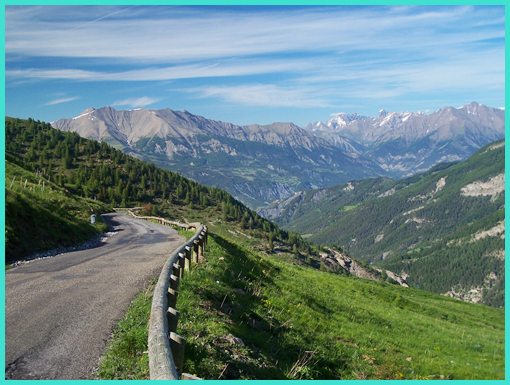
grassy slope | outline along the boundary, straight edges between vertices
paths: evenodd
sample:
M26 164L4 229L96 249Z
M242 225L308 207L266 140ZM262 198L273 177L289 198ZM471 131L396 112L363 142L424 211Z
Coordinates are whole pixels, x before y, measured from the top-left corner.
M180 312L179 333L187 339L185 371L208 379L231 378L283 379L288 378L399 379L445 378L460 379L502 379L504 374L504 319L502 310L465 303L421 291L331 274L292 264L253 250L242 237L234 236L221 226L214 226L207 249L207 262L194 269L181 284L178 305ZM101 365L102 378L146 378L148 374L146 356L146 316L150 307L150 296L143 294L145 311L136 310L142 315L137 321L130 312L125 318L139 330L121 333L113 345L125 346ZM237 344L229 335L241 338L245 345Z
M6 170L6 262L12 262L22 258L34 252L46 250L58 247L75 245L87 240L97 233L105 231L107 227L99 221L94 225L89 224L89 217L92 211L96 214L107 210L107 206L99 202L74 196L68 193L63 189L43 178L37 176L33 173L22 168L7 160Z

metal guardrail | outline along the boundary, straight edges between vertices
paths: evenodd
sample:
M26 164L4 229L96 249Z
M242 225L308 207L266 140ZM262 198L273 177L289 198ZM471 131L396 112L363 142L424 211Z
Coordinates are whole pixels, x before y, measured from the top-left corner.
M177 334L177 328L179 313L176 308L179 283L185 272L190 270L193 264L197 264L203 261L205 257L205 248L208 236L207 227L198 223L186 224L157 217L138 216L129 209L128 213L137 218L156 221L162 224L179 227L188 230L193 228L197 230L194 235L171 254L164 265L154 290L149 323L148 350L149 358L150 380L174 380L179 379L183 369L185 339Z

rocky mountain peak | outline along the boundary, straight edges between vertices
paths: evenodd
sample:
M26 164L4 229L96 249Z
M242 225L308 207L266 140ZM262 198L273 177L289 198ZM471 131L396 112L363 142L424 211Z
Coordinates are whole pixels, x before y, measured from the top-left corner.
M448 107L429 114L412 112L381 112L376 118L342 112L331 115L327 123L316 122L305 129L291 122L279 122L263 125L254 124L244 126L205 118L187 111L175 111L168 108L155 110L147 109L117 110L109 106L98 108L88 108L74 118L58 120L52 123L54 127L66 131L74 131L84 137L105 141L140 157L168 165L201 182L225 188L243 201L260 203L287 197L305 185L321 187L369 176L384 176L400 177L424 171L438 163L463 159L487 143L504 137L504 111L472 103L461 108ZM259 170L253 175L245 170Z

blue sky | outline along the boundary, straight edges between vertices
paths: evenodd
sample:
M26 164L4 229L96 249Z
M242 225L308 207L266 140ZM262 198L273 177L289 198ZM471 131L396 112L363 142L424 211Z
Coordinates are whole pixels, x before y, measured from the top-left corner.
M188 111L211 118L242 124L290 121L303 125L316 120L325 120L334 112L355 112L374 116L381 107L390 111L425 111L477 101L495 107L504 107L504 7L498 6L315 7L272 7L82 6L7 6L6 14L6 115L28 117L49 121L78 115L84 108L110 105L120 109L145 108L169 108Z

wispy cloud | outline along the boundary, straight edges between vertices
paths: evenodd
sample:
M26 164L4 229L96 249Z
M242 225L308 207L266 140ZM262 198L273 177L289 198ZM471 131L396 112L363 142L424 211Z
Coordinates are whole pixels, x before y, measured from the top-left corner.
M130 98L113 102L112 105L115 106L120 106L141 107L145 107L152 104L157 103L161 99L144 96L143 97L135 98Z
M55 99L49 101L44 104L46 106L51 106L66 103L79 99L79 97L75 96L71 97L66 97Z
M51 69L28 68L24 69L6 69L6 76L14 78L55 79L61 79L81 81L153 81L198 78L208 78L253 75L271 73L289 73L309 70L314 67L309 60L298 59L293 61L281 60L263 60L259 59L247 60L216 61L204 63L158 67L146 67L124 71L92 71L73 68Z
M188 90L187 91L192 93L196 93L201 97L213 97L222 99L231 103L255 106L288 107L331 107L331 104L318 95L301 88L287 88L281 87L271 84L256 84L252 85L228 86L214 86Z
M430 47L436 49L454 44L467 44L486 39L504 38L504 31L500 28L491 28L487 21L482 28L470 28L481 20L502 19L492 7L474 11L472 7L422 8L407 12L405 7L396 12L394 8L370 8L351 11L343 7L300 9L286 12L278 11L238 12L208 12L202 7L190 12L184 17L174 8L160 8L150 7L135 18L129 16L129 12L110 10L110 14L118 17L98 16L95 7L80 7L84 15L91 11L91 23L65 19L66 12L77 13L75 8L60 7L56 21L53 7L39 8L39 12L29 16L25 13L18 15L18 7L8 7L6 13L6 51L8 55L17 54L36 56L121 59L137 62L170 62L256 55L287 52L304 52L330 50L338 52L359 48L364 50L377 49L405 49L411 51ZM460 22L464 24L462 30L443 27Z

